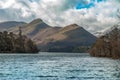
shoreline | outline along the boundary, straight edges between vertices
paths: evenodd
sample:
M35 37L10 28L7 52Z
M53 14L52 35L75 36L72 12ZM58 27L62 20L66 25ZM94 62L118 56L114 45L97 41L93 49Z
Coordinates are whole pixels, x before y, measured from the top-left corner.
M26 56L30 55L33 56L45 56L52 57L57 56L55 57L59 56L57 57L61 56L59 57L63 56L62 57L66 56L64 57L68 56L69 58L69 56L74 57L75 55L75 57L79 56L77 57L86 56L90 56L89 53L63 53L59 52L61 53L55 52L41 52L37 53L34 53L32 54L33 53L29 54L24 53L26 54L22 53L23 54L17 53L13 53L15 54L9 53L3 53L1 54L0 52L0 56L5 56L3 55L10 56L14 55L12 56L16 55L20 56L19 55L23 56L21 55Z

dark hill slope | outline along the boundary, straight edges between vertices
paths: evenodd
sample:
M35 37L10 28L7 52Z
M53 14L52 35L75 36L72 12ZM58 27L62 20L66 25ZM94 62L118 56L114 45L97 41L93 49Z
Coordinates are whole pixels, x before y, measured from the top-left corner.
M43 40L38 43L38 45L41 51L48 51L55 52L53 51L58 52L73 52L75 48L82 46L87 47L91 46L96 40L96 37L91 34L83 28L75 24L74 24L67 26L61 29L56 33L52 35L47 37Z

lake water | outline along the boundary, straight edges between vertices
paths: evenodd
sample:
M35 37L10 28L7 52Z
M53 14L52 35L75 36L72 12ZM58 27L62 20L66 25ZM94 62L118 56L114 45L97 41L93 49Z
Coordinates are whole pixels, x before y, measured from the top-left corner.
M0 57L0 80L120 80L120 60L116 60L105 58L99 58L91 57L86 53L65 53L42 53L38 54L32 54L34 55L28 54L17 54L19 55L14 54L8 55L10 54L1 54Z

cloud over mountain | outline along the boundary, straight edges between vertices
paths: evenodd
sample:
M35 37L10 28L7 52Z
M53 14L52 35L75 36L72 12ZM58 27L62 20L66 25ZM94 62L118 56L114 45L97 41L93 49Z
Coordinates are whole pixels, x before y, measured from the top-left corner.
M92 32L94 31L98 31L106 29L110 27L119 21L117 20L116 16L116 12L117 10L120 6L119 0L1 0L0 3L0 21L14 20L19 21L26 21L30 22L32 20L36 18L40 18L42 19L49 24L53 26L64 26L72 23L76 23L82 26L86 29Z

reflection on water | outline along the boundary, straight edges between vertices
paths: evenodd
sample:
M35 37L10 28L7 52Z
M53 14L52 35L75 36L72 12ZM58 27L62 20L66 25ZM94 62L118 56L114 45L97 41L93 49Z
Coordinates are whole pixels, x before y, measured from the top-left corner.
M67 52L65 55L65 53L61 55L57 53L55 53L47 55L48 53L40 53L41 54L27 55L7 55L9 54L4 55L0 55L0 80L120 80L120 60L114 60L106 58L98 58L90 57L86 54L77 54L71 53L69 57Z

